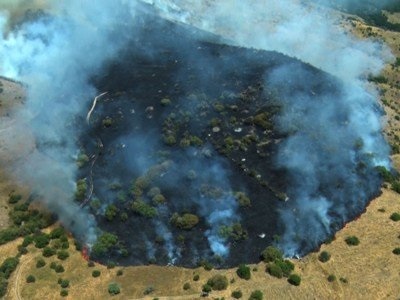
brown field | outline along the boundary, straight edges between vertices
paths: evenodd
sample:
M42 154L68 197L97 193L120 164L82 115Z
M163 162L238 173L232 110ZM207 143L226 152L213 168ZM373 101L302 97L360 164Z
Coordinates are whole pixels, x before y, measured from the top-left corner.
M298 287L292 286L283 279L276 279L265 273L265 263L251 266L258 269L252 272L252 280L246 281L241 279L235 274L235 269L207 271L203 269L187 269L175 267L145 266L108 269L100 265L90 268L79 251L74 250L72 240L69 251L71 255L67 260L62 262L55 257L45 258L47 265L39 270L35 266L37 258L41 257L41 252L29 245L29 253L22 257L19 267L12 275L7 299L58 299L61 288L57 283L58 278L70 279L69 299L109 299L107 288L109 283L116 282L121 286L121 293L113 298L118 299L151 299L158 297L162 299L198 299L203 285L214 273L221 273L234 280L226 291L210 293L210 298L219 297L230 298L231 291L241 288L245 300L254 289L262 290L266 299L398 299L400 295L400 257L391 253L393 249L400 246L400 224L388 219L392 212L400 212L400 196L392 191L384 189L382 195L371 202L365 213L357 220L350 223L336 235L336 239L328 245L323 245L320 249L330 252L332 256L328 262L322 264L318 259L318 253L313 253L300 260L293 260L296 266L295 272L302 276L302 284ZM5 257L15 255L17 246L21 240L0 246L0 256ZM346 244L344 240L348 235L354 235L360 238L360 245L351 247ZM62 264L66 271L58 274L48 267L53 260ZM29 274L35 275L37 282L28 284L24 281ZM148 286L154 287L154 292L146 298L143 293ZM94 279L90 273L95 269L102 271L100 277ZM338 278L335 282L328 282L327 276L333 274ZM188 281L192 287L185 292L182 285ZM200 274L200 280L196 283L192 279L194 274ZM117 276L117 271L123 269L123 276ZM344 283L339 280L342 276L349 282Z

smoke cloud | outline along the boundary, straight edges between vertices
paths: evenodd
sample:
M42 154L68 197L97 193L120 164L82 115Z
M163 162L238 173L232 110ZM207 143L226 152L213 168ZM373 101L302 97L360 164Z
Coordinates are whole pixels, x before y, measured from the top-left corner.
M23 82L27 85L27 100L23 109L14 117L25 126L14 126L12 130L20 128L29 128L36 137L36 150L12 167L16 176L25 184L31 185L41 196L44 203L60 217L61 222L90 243L95 239L93 220L73 202L76 176L76 165L74 157L78 150L75 139L78 130L73 124L74 118L87 107L87 103L96 93L95 88L89 84L90 77L96 74L107 60L113 58L127 39L122 33L127 31L123 23L134 17L134 3L109 1L84 2L80 1L38 1L32 4L51 6L53 14L39 15L32 20L17 25L16 30L7 33L6 25L17 9L24 9L28 1L2 1L0 8L0 33L0 75Z
M170 9L160 8L165 15L176 20L193 24L205 30L224 36L234 45L281 52L321 69L337 77L339 81L328 87L309 70L299 64L281 67L266 75L266 86L280 91L282 110L281 114L276 120L276 124L281 132L290 136L280 145L276 164L289 172L288 201L281 210L281 217L286 229L280 244L288 256L299 255L316 247L347 221L362 211L368 201L379 187L379 179L373 171L374 166L390 167L389 148L382 135L382 111L377 103L378 93L365 81L369 74L378 74L392 57L387 47L380 42L371 40L360 40L343 30L341 17L328 9L298 1L180 1L171 1ZM358 5L358 1L344 1L348 5ZM177 3L184 14L176 9Z

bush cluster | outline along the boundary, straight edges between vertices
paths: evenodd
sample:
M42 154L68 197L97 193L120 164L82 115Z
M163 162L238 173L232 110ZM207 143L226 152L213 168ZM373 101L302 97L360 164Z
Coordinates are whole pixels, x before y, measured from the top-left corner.
M243 279L248 280L251 278L251 274L250 267L249 267L244 264L240 264L236 272L239 277Z
M359 240L356 236L348 236L345 240L346 243L350 246L355 246L359 245L360 241Z
M214 290L219 290L217 291L224 290L228 287L228 280L226 276L220 274L216 274L207 281L207 285L208 285Z

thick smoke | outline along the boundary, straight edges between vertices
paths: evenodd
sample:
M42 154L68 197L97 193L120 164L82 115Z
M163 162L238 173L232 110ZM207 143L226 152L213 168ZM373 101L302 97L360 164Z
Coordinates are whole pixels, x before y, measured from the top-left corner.
M289 172L289 187L287 192L290 198L280 213L286 229L280 244L288 255L302 254L301 249L311 250L341 226L346 221L362 210L380 184L375 175L363 174L362 168L369 170L375 166L390 166L389 149L381 133L381 110L377 102L377 92L364 81L371 74L378 74L391 56L389 50L379 42L358 39L343 30L341 17L328 9L293 0L279 1L210 1L204 2L175 0L169 9L161 7L161 11L170 18L183 22L187 22L230 39L232 44L261 49L278 51L306 62L336 76L340 80L329 89L317 91L320 79L315 77L311 71L298 64L281 67L266 75L266 85L270 88L276 88L281 94L282 113L275 122L280 131L290 136L280 146L276 164ZM356 1L346 1L348 5L359 3Z
M134 18L134 5L128 1L84 1L60 1L52 2L38 1L32 4L51 4L51 13L37 16L30 21L14 25L14 30L8 31L6 27L16 10L21 7L14 0L0 4L0 33L0 74L25 83L27 87L27 100L23 110L19 111L16 119L25 126L15 126L13 130L20 128L29 128L36 137L37 149L12 167L19 179L25 184L31 185L38 193L46 205L59 216L61 222L87 241L92 242L95 237L92 219L73 202L76 176L76 165L74 157L78 150L75 141L76 129L73 125L74 117L82 112L97 92L89 83L89 79L96 74L107 59L113 58L128 38L120 32L128 33L123 22Z

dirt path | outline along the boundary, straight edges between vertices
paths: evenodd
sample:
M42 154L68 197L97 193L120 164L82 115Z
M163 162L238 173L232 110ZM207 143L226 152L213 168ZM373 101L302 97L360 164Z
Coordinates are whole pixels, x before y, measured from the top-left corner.
M9 281L10 285L10 286L7 299L15 299L20 300L24 299L21 296L20 289L21 275L23 272L25 266L31 262L34 258L35 257L30 257L19 263L19 264L16 271L15 270L15 275L14 279Z
M181 296L157 296L156 298L160 300L177 300L196 299L200 299L200 294L198 293L194 294ZM141 298L131 298L128 300L147 300L155 298L153 297L145 297Z

